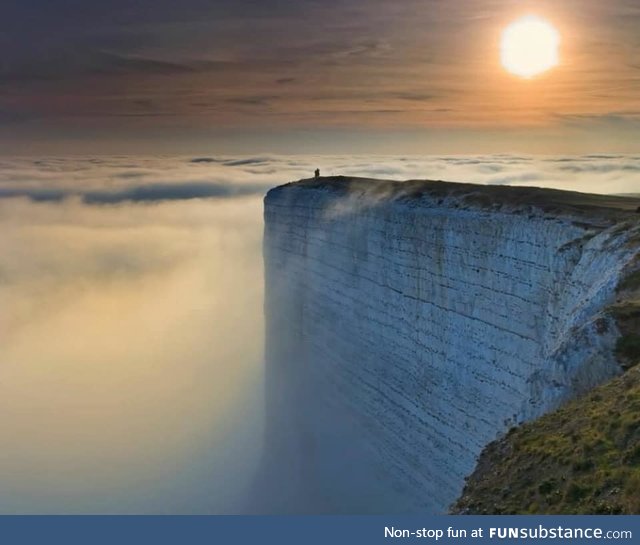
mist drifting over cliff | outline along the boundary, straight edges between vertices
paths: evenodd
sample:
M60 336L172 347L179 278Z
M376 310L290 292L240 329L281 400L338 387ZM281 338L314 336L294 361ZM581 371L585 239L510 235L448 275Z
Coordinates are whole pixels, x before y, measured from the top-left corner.
M433 178L496 184L538 185L604 193L636 192L640 179L640 158L603 156L538 158L506 156L472 157L274 157L100 157L0 159L0 391L2 460L0 464L0 512L39 512L207 513L244 511L261 455L264 419L263 354L262 196L273 186L310 175L317 166L324 172L400 179Z

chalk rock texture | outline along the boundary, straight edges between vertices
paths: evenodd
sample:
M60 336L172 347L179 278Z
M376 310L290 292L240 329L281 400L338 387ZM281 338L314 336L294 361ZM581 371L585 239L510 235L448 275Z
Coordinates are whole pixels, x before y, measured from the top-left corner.
M271 190L265 200L265 221L267 432L265 466L281 483L284 511L348 513L443 513L458 496L483 447L517 423L537 417L620 372L612 351L619 333L613 320L603 309L614 300L617 283L638 254L638 247L628 241L637 223L617 205L557 191L425 182L400 183L337 177L289 184Z

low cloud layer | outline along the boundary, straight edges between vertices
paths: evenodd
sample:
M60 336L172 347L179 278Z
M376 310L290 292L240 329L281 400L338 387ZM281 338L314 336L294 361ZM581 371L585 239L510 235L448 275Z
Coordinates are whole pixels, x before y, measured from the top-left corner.
M77 199L88 204L144 203L196 199L229 199L246 196L261 196L272 186L311 176L317 166L324 175L347 175L396 179L430 179L487 184L505 184L548 187L598 193L627 193L637 191L640 186L640 156L628 155L544 156L486 155L482 156L271 156L239 157L210 156L188 157L112 157L92 158L0 159L0 199L23 197L39 202Z
M262 441L262 195L273 185L311 176L317 166L325 174L341 174L399 179L424 178L499 184L537 185L602 193L634 193L640 188L640 156L533 157L503 155L463 157L266 156L246 157L113 157L0 159L0 302L0 403L3 415L0 432L3 454L0 464L0 513L48 512L202 513L243 512L259 458Z
M0 354L2 377L0 395L3 416L0 433L4 453L0 462L0 513L209 513L242 512L260 454L263 404L261 383L263 339L260 199L249 197L167 202L148 204L123 203L97 207L72 199L56 202L34 202L25 198L0 199Z

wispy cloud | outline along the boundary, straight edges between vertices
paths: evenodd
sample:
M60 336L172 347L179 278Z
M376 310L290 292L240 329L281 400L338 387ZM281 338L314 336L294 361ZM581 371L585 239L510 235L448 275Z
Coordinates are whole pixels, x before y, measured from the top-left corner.
M93 76L162 75L166 76L191 73L197 71L194 67L184 64L156 59L115 53L106 51L74 51L67 52L60 51L22 63L6 64L0 69L0 84L21 83L33 81L50 81Z
M485 135L496 127L503 129L538 127L561 130L567 126L587 137L591 122L607 124L615 131L636 131L635 94L639 76L633 54L640 46L636 39L638 8L626 0L614 0L605 4L595 0L539 3L538 11L558 25L565 39L561 66L547 76L523 85L500 69L496 54L499 31L521 11L515 4L485 0L459 0L426 3L415 0L399 3L371 0L361 4L341 0L242 2L185 0L178 8L166 1L143 0L120 10L96 3L77 11L66 1L56 11L40 0L37 9L15 4L6 20L15 21L15 27L4 28L0 40L7 57L0 68L0 85L12 101L2 109L23 113L9 122L23 122L25 134L37 130L28 124L32 118L49 120L49 128L81 123L135 137L148 126L199 129L204 126L239 127L251 133L276 126L293 130L299 127L419 128L455 142L458 136L441 131L445 128L483 129Z

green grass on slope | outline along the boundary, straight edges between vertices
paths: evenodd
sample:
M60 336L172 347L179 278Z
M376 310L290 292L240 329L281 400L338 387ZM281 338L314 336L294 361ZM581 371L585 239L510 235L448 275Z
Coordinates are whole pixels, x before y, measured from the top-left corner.
M640 288L640 270L636 270L628 275L627 277L623 279L618 288L619 291L628 290L636 290Z
M489 445L482 454L475 471L468 481L462 496L452 508L453 512L481 514L515 514L519 513L544 514L640 514L640 366L632 368L623 375L596 389L590 394L538 420L513 429L503 438Z

